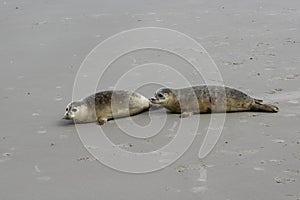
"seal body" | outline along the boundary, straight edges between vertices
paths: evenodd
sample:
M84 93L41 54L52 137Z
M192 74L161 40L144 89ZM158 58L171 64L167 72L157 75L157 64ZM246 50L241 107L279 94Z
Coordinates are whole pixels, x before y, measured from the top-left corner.
M195 113L232 112L245 111L277 112L280 110L276 106L268 104L264 104L262 100L259 100L251 97L243 92L233 88L220 86L215 86L202 85L179 89L163 88L159 90L155 93L155 96L150 99L153 104L160 104L172 112L181 114L181 117L189 116Z
M145 97L138 93L134 92L125 91L119 90L114 91L103 91L87 97L80 101L76 101L71 103L67 106L65 116L64 114L64 119L68 119L83 123L92 122L98 121L100 125L105 124L108 120L116 118L126 117L144 112L150 108L151 102Z

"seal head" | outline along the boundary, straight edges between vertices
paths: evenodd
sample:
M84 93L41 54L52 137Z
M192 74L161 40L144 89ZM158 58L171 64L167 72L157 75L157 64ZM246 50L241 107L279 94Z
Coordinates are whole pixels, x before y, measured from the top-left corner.
M79 122L84 123L94 121L96 120L96 114L95 112L91 112L91 110L85 103L77 101L73 102L71 102L71 103L67 105L65 114L64 115L63 119L70 120L74 120L75 122Z
M150 98L151 103L157 104L161 104L164 105L168 103L168 101L174 98L176 98L175 94L174 93L171 89L167 88L162 88L158 90L154 95L154 97Z
M154 97L150 98L151 103L154 104L159 104L162 106L175 113L182 113L182 109L180 105L180 99L178 93L176 89L165 88L161 88L163 89L159 89L155 94Z

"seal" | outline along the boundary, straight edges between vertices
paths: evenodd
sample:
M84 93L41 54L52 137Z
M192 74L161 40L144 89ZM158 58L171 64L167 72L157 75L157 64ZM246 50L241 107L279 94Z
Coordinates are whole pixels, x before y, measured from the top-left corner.
M193 114L198 113L211 113L234 112L246 111L269 112L278 112L279 108L274 105L268 104L264 104L262 100L256 99L251 97L243 92L236 89L224 86L204 85L190 87L178 89L166 88L159 89L155 94L150 100L153 104L160 104L164 107L172 112L181 114L180 117L187 117Z
M85 123L98 121L100 125L106 124L108 120L117 118L126 117L138 114L143 112L149 109L152 103L145 97L138 93L126 91L118 90L115 91L103 91L89 96L80 101L74 101L67 105L65 114L63 119L72 120L77 123Z

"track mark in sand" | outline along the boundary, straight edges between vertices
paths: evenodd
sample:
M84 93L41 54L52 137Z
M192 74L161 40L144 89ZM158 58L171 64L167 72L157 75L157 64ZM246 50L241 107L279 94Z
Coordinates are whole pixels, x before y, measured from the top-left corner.
M172 127L168 129L169 131L174 132L176 127L177 127L178 123L179 122L175 121L172 126Z
M38 130L37 133L40 134L46 134L47 132L47 130L45 129L41 129L43 130Z
M38 113L32 113L32 116L40 116L40 114Z
M265 169L261 167L254 167L253 169L257 171L264 171Z
M198 179L197 180L197 181L202 182L206 182L207 180L207 171L206 167L202 166L199 170L200 175Z
M288 102L288 103L295 104L299 104L299 101L297 100L291 100L289 101Z
M282 139L273 139L272 142L275 143L284 143L286 141Z
M296 179L288 177L275 177L274 179L276 183L284 184L289 183L293 183L297 180Z
M199 186L201 187L194 187L190 190L194 193L203 193L208 190L208 188L204 186Z
M3 153L1 157L0 155L0 163L3 162L7 162L5 161L11 160L11 153Z
M41 173L41 171L38 166L39 165L35 165L34 168L37 173Z
M52 178L48 176L40 176L42 177L37 177L37 180L45 182L50 180Z
M290 103L295 104L299 104L299 101L296 99L300 99L300 91L290 91L292 92L288 92L277 94L267 95L266 98L271 100L274 101L280 102L283 101L288 101Z

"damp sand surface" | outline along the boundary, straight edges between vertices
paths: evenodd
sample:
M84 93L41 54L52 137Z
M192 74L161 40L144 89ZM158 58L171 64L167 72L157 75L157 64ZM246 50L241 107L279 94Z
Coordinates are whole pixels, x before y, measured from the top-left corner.
M300 199L300 128L299 124L300 114L300 33L299 29L300 11L300 3L296 1L282 1L278 0L238 2L232 0L220 1L139 1L135 0L121 1L26 1L1 1L0 2L0 97L1 101L0 156L0 199L125 199L185 199L189 200L200 199ZM157 26L176 30L184 33L195 39L205 48L217 65L225 84L242 90L253 96L279 105L281 111L277 114L267 113L231 113L226 116L223 131L214 149L203 159L198 159L198 153L208 127L212 115L201 115L201 126L197 132L194 142L181 158L171 165L157 172L135 175L116 171L98 162L88 152L81 142L74 125L61 120L66 105L71 101L73 86L79 67L88 53L98 44L114 34L126 30L146 26ZM166 126L155 135L148 129L145 134L154 136L146 139L134 138L120 130L115 121L109 122L103 129L116 148L139 153L149 152L163 147L174 139L181 122L177 115L168 114L167 118L163 109L156 109L151 112L118 121L126 128L134 124L145 127L152 119L158 123L164 119ZM168 52L146 49L121 56L112 64L101 79L98 89L113 88L116 82L127 71L134 67L148 62L165 64L176 69L193 84L201 84L205 82L188 63ZM124 77L121 86L128 89L137 88L139 83L146 78L152 77L170 85L178 86L177 75L167 67L160 70L136 71ZM140 92L149 98L159 86L157 83L139 88ZM167 163L172 153L165 152L160 160L162 164ZM79 126L86 130L99 125L92 123ZM81 79L92 79L96 74L82 74ZM183 121L193 124L198 118L193 116ZM186 134L192 133L187 129ZM98 147L90 146L93 150ZM159 131L159 127L153 128Z

